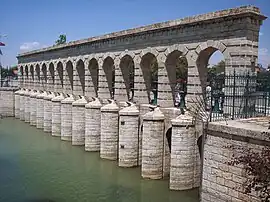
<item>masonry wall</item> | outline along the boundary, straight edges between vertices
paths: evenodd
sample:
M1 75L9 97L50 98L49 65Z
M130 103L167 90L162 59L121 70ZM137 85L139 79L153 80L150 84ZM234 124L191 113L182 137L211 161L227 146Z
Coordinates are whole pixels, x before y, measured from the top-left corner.
M237 156L241 154L242 148L250 148L257 151L261 151L264 145L270 145L269 133L263 134L262 132L268 128L266 127L258 130L258 126L252 126L255 130L249 129L244 125L242 127L240 121L231 121L228 125L216 123L211 123L207 135L205 142L204 151L203 178L202 183L202 202L215 202L219 201L238 202L255 202L260 201L257 195L254 191L250 194L245 194L243 186L247 178L247 176L241 165L232 166L227 164L234 159L233 155Z
M0 115L4 117L13 117L15 114L15 91L19 89L16 88L2 87L0 87Z

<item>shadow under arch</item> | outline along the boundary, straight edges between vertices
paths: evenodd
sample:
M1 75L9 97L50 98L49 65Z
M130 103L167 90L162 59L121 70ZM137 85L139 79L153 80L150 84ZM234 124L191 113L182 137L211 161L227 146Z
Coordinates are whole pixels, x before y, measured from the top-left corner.
M198 56L196 63L198 70L200 80L203 96L207 95L206 94L206 88L207 84L208 72L209 61L211 57L214 53L218 51L219 52L222 54L224 59L225 59L225 55L218 49L210 46L210 47L207 48L201 51Z
M54 85L55 80L55 76L54 65L55 64L51 63L49 65L49 76L51 81L49 81L50 83L50 85Z
M108 88L109 88L110 98L113 99L114 99L115 89L115 69L114 62L112 58L108 56L104 61L103 64L102 68L103 68L107 82Z
M125 55L125 56L121 58L120 65L120 70L121 70L125 85L126 89L127 97L129 101L133 100L134 94L134 80L135 68L133 58L129 55Z
M46 90L47 76L47 69L46 64L43 64L41 70L42 74L41 79L41 85L44 87L42 88Z
M94 58L92 58L89 62L88 69L90 73L90 77L92 81L93 87L94 85L94 90L97 98L98 96L98 91L99 75L99 70L98 61Z
M72 92L73 90L73 65L71 61L68 61L66 64L66 70L68 78L67 77L68 81L68 85L70 85L71 89Z
M63 79L63 65L61 61L60 60L57 64L56 71L60 80L60 84L62 88L64 84Z
M81 59L79 60L78 61L76 65L76 70L78 74L80 85L81 83L81 89L84 95L85 89L85 67L84 63Z
M158 90L158 64L157 59L154 54L150 53L146 53L146 54L142 56L141 62L140 64L143 76L147 94L148 98L150 104L157 104Z
M168 55L166 61L165 60L165 65L167 72L168 77L171 89L173 103L175 106L176 102L176 91L178 91L180 90L185 92L186 95L187 91L188 71L188 62L186 56L183 55L183 53L177 50L174 50ZM176 87L177 87L181 88L177 90Z

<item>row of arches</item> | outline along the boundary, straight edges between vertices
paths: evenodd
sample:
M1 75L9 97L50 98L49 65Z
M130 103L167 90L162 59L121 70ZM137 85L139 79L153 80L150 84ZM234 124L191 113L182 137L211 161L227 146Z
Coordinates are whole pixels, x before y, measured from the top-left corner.
M167 55L164 66L160 65L156 56L152 53L147 53L142 56L139 65L135 64L134 59L131 55L126 54L120 59L119 66L115 64L115 60L110 56L107 56L101 63L98 59L93 58L86 63L81 59L80 59L75 63L71 61L64 63L61 61L55 64L51 62L49 65L43 64L21 66L20 70L21 74L28 82L36 80L43 85L58 85L63 88L65 85L69 85L71 90L75 88L84 94L87 86L88 88L90 82L96 96L98 96L101 83L105 84L107 92L110 96L110 98L114 98L115 95L116 83L121 83L124 87L127 99L132 100L136 91L135 87L136 83L143 83L149 102L155 105L158 96L158 92L163 89L158 89L160 83L164 81L164 77L161 82L159 74L161 71L166 72L167 85L169 85L172 98L175 99L176 84L184 81L184 90L187 91L188 73L189 62L186 56L180 50L175 50ZM216 52L222 53L216 48L206 48L200 53L196 62L201 83L202 88L206 88L207 78L207 69L211 56Z

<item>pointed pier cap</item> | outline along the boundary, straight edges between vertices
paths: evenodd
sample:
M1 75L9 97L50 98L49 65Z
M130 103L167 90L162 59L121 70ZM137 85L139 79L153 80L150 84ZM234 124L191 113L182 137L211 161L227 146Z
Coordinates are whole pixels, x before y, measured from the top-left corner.
M73 96L74 95L71 95L67 97L60 102L63 104L72 104L75 100Z
M99 98L93 97L91 98L94 100L85 105L86 108L89 109L99 109L103 106L102 105L100 101Z
M72 103L72 106L84 107L88 102L87 101L83 95L81 98Z
M108 99L109 104L107 104L102 107L101 108L101 112L117 112L119 111L119 107L117 105L114 100L109 99L109 101Z
M39 99L43 99L46 95L47 97L47 94L45 90L44 92L36 96L38 97L35 98Z
M54 93L48 93L46 94L48 95L44 96L44 100L46 100L50 101L55 97Z
M52 102L61 102L64 98L65 100L65 98L61 92L60 95L57 96L52 99Z
M194 125L194 117L192 117L190 113L187 111L186 110L185 114L182 114L180 115L176 118L171 121L173 126L189 126Z
M164 114L162 112L159 107L154 107L156 108L151 107L151 111L152 110L154 111L149 112L144 115L143 116L143 120L148 120L159 121L163 121L165 118Z
M135 104L130 102L126 102L127 107L124 108L119 111L120 116L121 115L130 116L139 116L139 111Z

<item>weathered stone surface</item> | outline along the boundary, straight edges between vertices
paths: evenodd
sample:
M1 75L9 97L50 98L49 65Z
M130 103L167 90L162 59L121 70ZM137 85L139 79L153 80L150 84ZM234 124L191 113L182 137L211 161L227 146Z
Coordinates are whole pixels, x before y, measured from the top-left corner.
M75 101L73 95L70 95L70 96L61 101L61 140L70 141L72 140L72 103Z
M196 179L194 175L195 171L197 168L197 160L195 150L196 144L195 127L193 117L187 113L184 115L179 115L176 119L172 120L172 129L171 152L171 157L170 180L170 189L175 190L186 190L194 188L196 184L195 181Z
M202 191L201 196L205 202L224 201L235 202L233 201L246 202L260 201L258 193L254 192L245 195L243 187L247 179L247 175L241 166L233 166L228 164L233 158L242 154L242 149L250 149L259 153L264 147L264 145L270 145L269 131L268 129L270 118L268 117L263 117L261 118L253 118L242 120L237 120L223 121L209 124L207 132L207 138L205 139L204 154L204 161L202 185ZM233 150L232 147L236 147Z
M15 90L16 92L17 88L4 87L0 87L0 115L4 117L13 117L15 113L14 110L15 106Z
M165 120L164 114L159 110L161 109L157 108L153 111L148 113L143 116L143 125L142 148L142 159L141 174L143 178L156 179L162 179L163 177L163 160L164 130L164 118Z
M22 89L20 93L20 120L24 121L24 97L25 89Z
M61 136L61 101L65 98L62 93L61 94L52 99L52 136Z
M15 92L15 118L19 119L20 117L20 95L22 91L21 89Z
M47 93L45 92L43 92L39 94L36 99L37 99L37 108L36 123L36 127L40 129L43 129L44 125L44 96L47 96Z
M85 97L81 97L83 98L79 99L72 103L72 145L85 145L85 106L87 103Z
M40 93L35 91L32 91L30 95L30 125L36 126L36 121L37 117L36 119L37 111L37 98L36 100L37 95L41 94Z
M85 105L85 150L88 151L100 151L100 137L101 117L101 113L100 109L102 106L98 98L94 98L94 101L90 102L89 103Z
M24 120L26 123L30 123L30 98L31 90L27 89L24 94Z
M104 159L113 160L117 160L118 156L118 114L119 108L113 100L112 99L111 103L101 107L101 136L100 153L100 157Z
M44 101L44 132L52 132L52 102L51 100L55 97L54 93L47 93L47 95L43 97Z
M133 167L138 165L139 163L139 158L138 160L139 154L139 111L136 106L137 105L132 104L132 105L122 109L119 112L119 147L118 145L119 151L119 156L118 165L121 167Z

